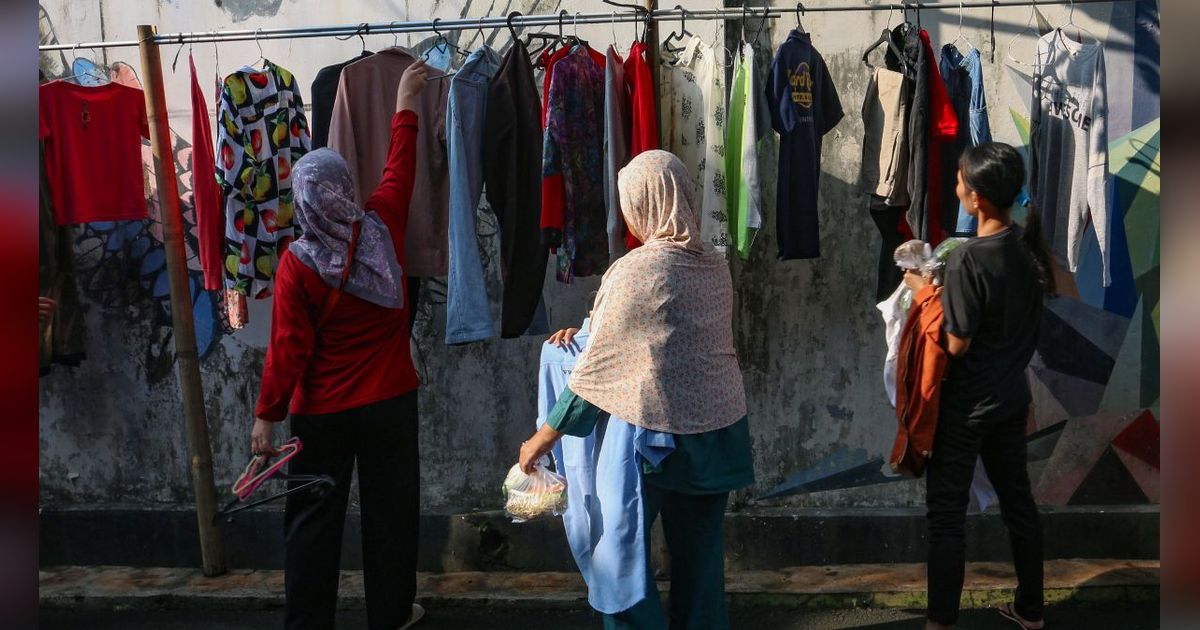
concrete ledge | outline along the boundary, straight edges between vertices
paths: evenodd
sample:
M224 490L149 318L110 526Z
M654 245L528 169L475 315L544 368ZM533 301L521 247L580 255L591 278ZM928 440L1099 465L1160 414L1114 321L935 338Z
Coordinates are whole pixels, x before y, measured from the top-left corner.
M726 554L729 571L775 570L786 567L883 563L916 563L925 561L925 516L922 508L789 509L760 507L726 515ZM39 514L41 566L117 565L139 567L194 567L200 563L194 511L181 508L138 509L46 508ZM513 525L495 510L468 513L422 515L419 570L434 573L456 573L481 571L576 572L560 519ZM1157 506L1079 507L1042 508L1046 558L1111 558L1151 560L1159 558L1159 514ZM249 569L281 569L283 565L282 512L265 510L242 513L234 523L226 524L224 536L228 566ZM997 510L967 517L967 560L979 562L1002 562L1011 559L1007 534ZM358 513L347 516L342 567L361 570L362 556Z
M223 609L256 610L283 606L283 572L271 570L235 570L215 578L205 578L195 569L108 567L61 567L44 569L39 574L41 606L46 608ZM731 572L727 577L727 591L733 607L783 607L812 609L877 608L924 608L926 600L924 564L874 564L819 567L795 567L778 570ZM417 596L425 605L447 607L502 605L507 608L552 609L587 609L585 587L578 573L465 572L444 574L420 574ZM1054 560L1046 563L1045 581L1048 604L1072 600L1134 603L1159 601L1159 563L1155 561L1097 560ZM968 563L963 600L965 608L990 606L1010 599L1015 580L1011 566L1004 563ZM345 608L360 608L365 604L361 571L345 571L342 576L340 605ZM665 592L669 582L659 581L659 589Z

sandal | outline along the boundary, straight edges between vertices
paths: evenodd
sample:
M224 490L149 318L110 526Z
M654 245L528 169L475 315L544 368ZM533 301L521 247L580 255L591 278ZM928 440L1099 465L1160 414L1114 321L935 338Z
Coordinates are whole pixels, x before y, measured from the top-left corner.
M1045 626L1044 620L1033 622L1025 620L1015 611L1015 607L1010 602L997 606L996 610L1004 617L1014 622L1026 630L1042 630Z

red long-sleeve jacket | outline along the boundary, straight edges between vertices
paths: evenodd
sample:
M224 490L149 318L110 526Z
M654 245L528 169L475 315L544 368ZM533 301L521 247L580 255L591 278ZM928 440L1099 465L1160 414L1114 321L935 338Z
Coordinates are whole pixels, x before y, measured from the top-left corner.
M898 431L889 461L893 470L919 476L923 474L927 458L932 454L939 413L941 386L948 364L949 357L942 343L944 314L940 296L942 287L927 286L916 293L902 332L896 374L896 411L898 422Z
M270 338L255 415L269 421L281 421L289 414L324 414L347 410L407 393L419 387L409 348L408 303L401 309L388 309L343 292L323 326L317 330L318 314L331 288L315 272L286 251L281 257L276 274ZM365 208L378 214L388 228L401 266L405 264L404 244L416 164L417 113L407 110L396 113L392 123L392 136L387 161L380 185L365 204Z

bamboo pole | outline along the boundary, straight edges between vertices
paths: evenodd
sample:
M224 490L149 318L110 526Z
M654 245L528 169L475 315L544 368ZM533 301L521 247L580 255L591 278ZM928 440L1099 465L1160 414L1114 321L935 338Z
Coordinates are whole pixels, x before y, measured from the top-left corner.
M221 525L214 522L217 506L212 463L212 455L204 404L193 316L193 306L186 264L181 210L165 96L159 46L154 40L155 28L151 25L138 25L138 36L144 89L164 236L164 246L169 286L174 342L187 436L191 458L191 478L196 501L203 574L209 577L226 572Z

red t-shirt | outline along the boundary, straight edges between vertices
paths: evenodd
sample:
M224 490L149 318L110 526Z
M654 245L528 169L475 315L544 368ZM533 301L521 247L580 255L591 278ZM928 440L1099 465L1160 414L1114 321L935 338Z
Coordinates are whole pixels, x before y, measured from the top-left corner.
M149 136L144 94L141 90L112 82L98 87L86 87L59 80L39 86L39 138L44 141L47 176L57 223L63 225L101 221L146 219L148 215L142 164L142 138Z
M408 314L409 304L400 309L385 308L344 292L319 332L316 327L318 316L331 287L289 251L282 254L276 273L270 340L255 415L269 421L282 421L288 413L309 415L340 412L402 395L420 386L410 355ZM404 243L415 174L418 129L416 112L405 110L394 115L390 148L381 182L364 207L377 213L389 229L398 260L405 265Z
M942 199L942 177L947 176L942 171L942 157L943 144L954 140L957 135L959 122L944 83L940 78L940 72L928 32L921 29L920 36L925 48L930 69L929 120L929 138L927 156L928 161L927 176L927 206L930 242L931 246L936 246L948 236L942 226L942 214L945 210L946 200ZM952 206L957 213L957 203Z

